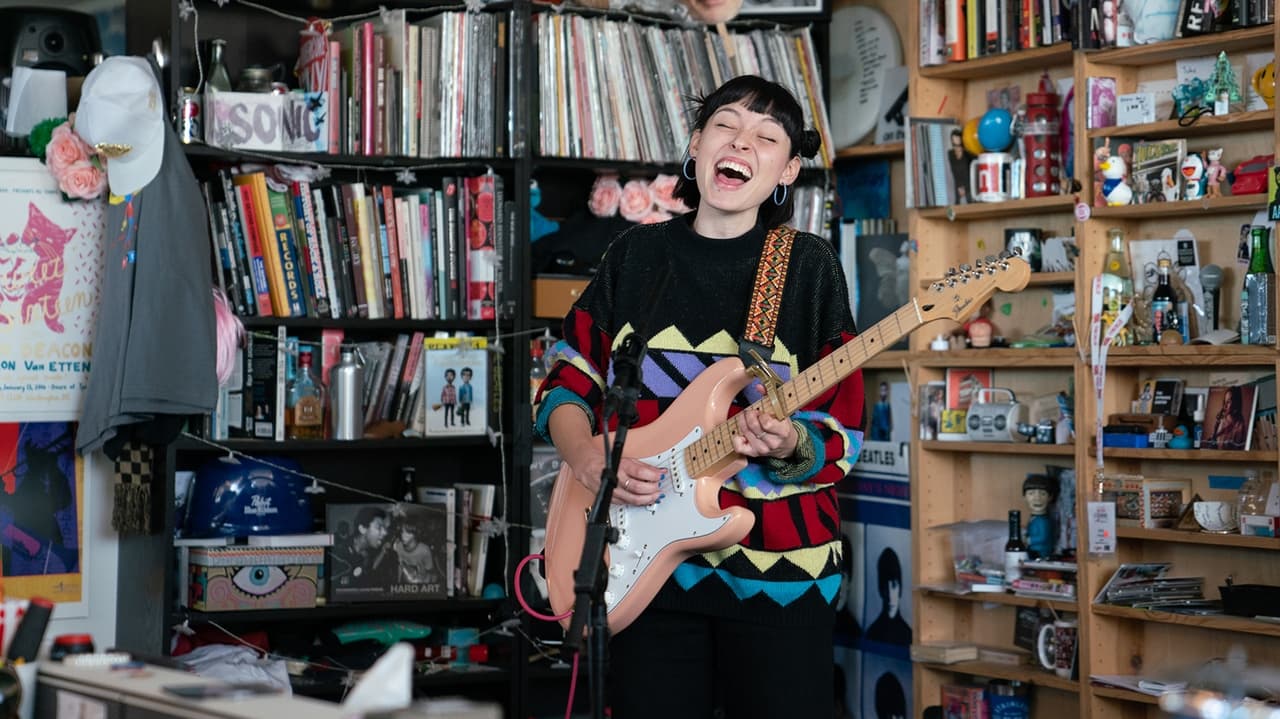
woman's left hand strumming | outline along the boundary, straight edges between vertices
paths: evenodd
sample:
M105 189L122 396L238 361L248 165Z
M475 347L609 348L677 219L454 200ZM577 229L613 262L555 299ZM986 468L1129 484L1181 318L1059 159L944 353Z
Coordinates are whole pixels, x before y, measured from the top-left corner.
M780 420L764 412L756 410L746 410L738 415L738 427L741 433L733 435L734 448L737 453L749 457L772 457L784 460L794 454L799 438L794 424L788 419Z

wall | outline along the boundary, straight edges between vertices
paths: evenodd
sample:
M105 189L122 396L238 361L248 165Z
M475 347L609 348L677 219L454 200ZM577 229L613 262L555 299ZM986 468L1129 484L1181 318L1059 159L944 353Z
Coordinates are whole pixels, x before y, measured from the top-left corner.
M82 544L85 548L82 583L84 599L79 606L59 606L46 633L46 643L51 642L55 635L68 633L89 633L100 650L115 643L116 587L118 539L110 524L112 491L111 463L98 453L84 460L85 505ZM105 52L110 55L124 52L124 0L0 0L0 7L23 6L40 6L80 10L97 16Z

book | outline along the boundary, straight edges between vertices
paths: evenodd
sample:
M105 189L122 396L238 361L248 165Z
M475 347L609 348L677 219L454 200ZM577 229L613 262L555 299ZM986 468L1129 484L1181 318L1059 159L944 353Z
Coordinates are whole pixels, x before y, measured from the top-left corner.
M940 688L941 695L942 715L944 719L986 719L986 704L984 700L984 689L979 686L945 684Z
M465 518L467 523L466 531L469 535L468 562L468 575L465 580L468 594L473 597L481 596L484 582L489 540L489 534L481 529L482 524L492 519L497 486L490 484L455 483L454 487L460 492L468 492L471 496L470 514Z
M430 544L435 558L441 560L437 565L438 581L443 585L446 596L455 596L455 585L453 579L455 573L456 551L456 532L457 491L454 487L420 486L417 489L417 499L419 504L427 506L439 520L442 516L444 523L433 535Z
M1087 129L1098 129L1114 126L1116 122L1116 80L1112 77L1088 77L1086 81L1088 102Z
M993 370L989 368L947 368L945 375L946 379L946 408L952 410L962 410L967 411L971 404L977 401L979 390L993 387Z
M1207 449L1234 450L1249 450L1252 437L1258 389L1258 385L1210 386L1206 407L1201 447Z
M1276 450L1280 445L1277 441L1277 413L1276 378L1274 374L1255 380L1256 392L1253 433L1249 448L1253 450L1272 451Z
M910 653L911 661L949 664L962 661L970 661L978 659L978 648L976 644L960 641L938 641L910 645Z
M1180 379L1166 378L1157 379L1154 383L1150 409L1150 414L1156 414L1177 416L1181 410L1184 381Z
M1130 172L1130 181L1133 191L1133 204L1141 204L1177 201L1181 199L1183 186L1181 168L1186 152L1186 139L1178 138L1161 140L1139 141L1134 149L1133 162Z
M1147 563L1122 563L1095 596L1094 603L1108 603L1112 597L1127 585L1162 577L1169 571L1172 566L1171 562L1149 562Z
M425 430L426 435L485 435L488 426L489 362L486 339L478 337L431 337L424 340L421 361L425 367L424 384L425 397L430 403Z
M326 527L334 538L326 552L329 562L329 599L335 602L371 602L433 599L451 596L445 578L451 569L453 491L450 487L442 494L425 494L419 489L420 502L370 503L331 503L326 505Z

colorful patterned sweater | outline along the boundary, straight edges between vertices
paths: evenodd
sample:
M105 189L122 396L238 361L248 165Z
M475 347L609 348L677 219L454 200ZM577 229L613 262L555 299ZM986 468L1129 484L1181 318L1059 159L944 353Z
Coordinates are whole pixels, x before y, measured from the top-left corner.
M535 431L547 441L550 411L567 402L582 406L598 429L604 393L613 381L610 356L626 335L636 330L649 337L636 427L654 421L702 370L725 357L736 357L765 234L761 226L736 239L709 239L693 233L690 215L661 224L636 226L621 234L609 248L594 279L564 320L564 340L556 345L553 366L539 393ZM720 490L721 506L746 506L757 516L753 530L736 546L686 559L650 605L779 624L817 624L832 621L831 606L840 585L840 519L834 484L844 477L861 445L862 375L856 372L821 395L793 417L804 427L795 461L754 460ZM855 332L845 283L833 247L814 235L799 233L795 239L771 363L784 382L849 340ZM741 394L730 411L732 415L760 397L754 386ZM670 272L661 297L653 297L665 264Z

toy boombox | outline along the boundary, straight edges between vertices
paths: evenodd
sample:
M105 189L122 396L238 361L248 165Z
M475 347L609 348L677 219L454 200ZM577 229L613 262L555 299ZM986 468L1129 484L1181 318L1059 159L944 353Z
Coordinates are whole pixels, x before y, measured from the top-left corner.
M1019 431L1019 426L1026 422L1027 408L1018 402L1011 390L1004 388L984 388L979 390L976 401L969 407L967 417L967 431L970 441L1005 442L1025 441L1028 437Z

